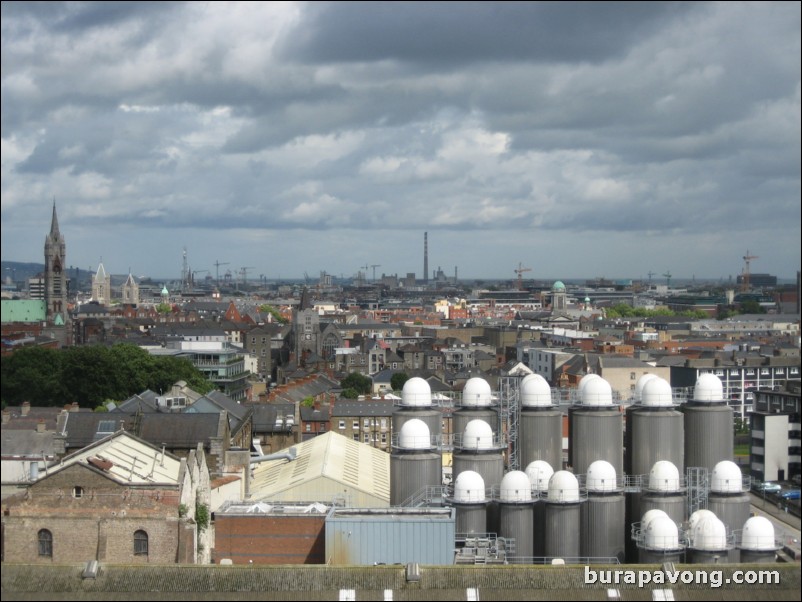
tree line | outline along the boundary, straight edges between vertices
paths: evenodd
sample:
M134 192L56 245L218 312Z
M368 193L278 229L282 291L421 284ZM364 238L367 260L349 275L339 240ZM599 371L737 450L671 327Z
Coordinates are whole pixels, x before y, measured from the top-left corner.
M4 407L28 401L34 406L60 406L76 402L82 407L94 408L108 400L121 401L149 389L158 393L169 390L176 381L183 380L196 392L205 393L215 388L188 359L168 356L154 356L133 344L121 343L113 346L89 346L71 347L59 350L37 347L23 348L8 356L2 356L0 374L0 396Z

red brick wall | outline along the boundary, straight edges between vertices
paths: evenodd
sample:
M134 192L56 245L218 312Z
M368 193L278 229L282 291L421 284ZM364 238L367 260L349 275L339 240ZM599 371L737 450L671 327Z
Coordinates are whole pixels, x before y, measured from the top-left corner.
M247 516L218 514L215 523L215 543L214 558L216 563L225 558L231 559L234 564L283 564L325 564L325 515L295 516Z

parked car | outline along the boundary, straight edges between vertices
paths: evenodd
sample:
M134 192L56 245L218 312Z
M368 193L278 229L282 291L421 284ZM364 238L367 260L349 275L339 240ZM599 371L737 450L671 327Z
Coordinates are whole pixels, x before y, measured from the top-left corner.
M787 500L796 500L800 499L800 490L799 489L795 490L789 490L782 493L780 497Z
M782 487L779 484L770 482L764 482L758 486L758 490L767 493L779 493L782 491Z

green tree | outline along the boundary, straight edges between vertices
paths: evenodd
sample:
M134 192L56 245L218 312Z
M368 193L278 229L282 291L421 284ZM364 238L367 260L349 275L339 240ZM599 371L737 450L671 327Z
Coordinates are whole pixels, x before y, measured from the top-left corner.
M340 394L341 398L348 399L358 399L360 393L356 389L350 388L344 388Z
M402 390L406 381L410 378L407 374L403 372L393 374L391 378L391 389L394 391L398 391Z
M340 382L340 384L343 390L348 389L352 389L356 390L358 394L366 395L371 392L372 384L372 380L368 377L357 372L352 372Z

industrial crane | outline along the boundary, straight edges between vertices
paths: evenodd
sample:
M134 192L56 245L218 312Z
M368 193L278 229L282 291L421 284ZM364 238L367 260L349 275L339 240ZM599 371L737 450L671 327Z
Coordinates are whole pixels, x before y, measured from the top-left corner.
M513 271L517 274L518 280L518 290L521 291L523 290L522 273L532 271L531 268L526 268L522 267L522 263L519 262L518 268Z
M219 262L219 260L215 260L217 261L213 264L216 268L216 285L219 286L219 267L222 265L228 265L231 263L229 262Z
M377 267L381 267L381 264L371 264L371 266L373 270L373 279L374 283L376 279L376 269Z
M669 270L665 273L661 275L667 279L666 282L667 287L670 287L670 280L672 276L672 275Z
M745 265L742 277L742 286L741 288L742 292L748 292L750 289L750 264L751 260L759 258L758 256L751 255L749 250L747 250L746 254L743 258Z

